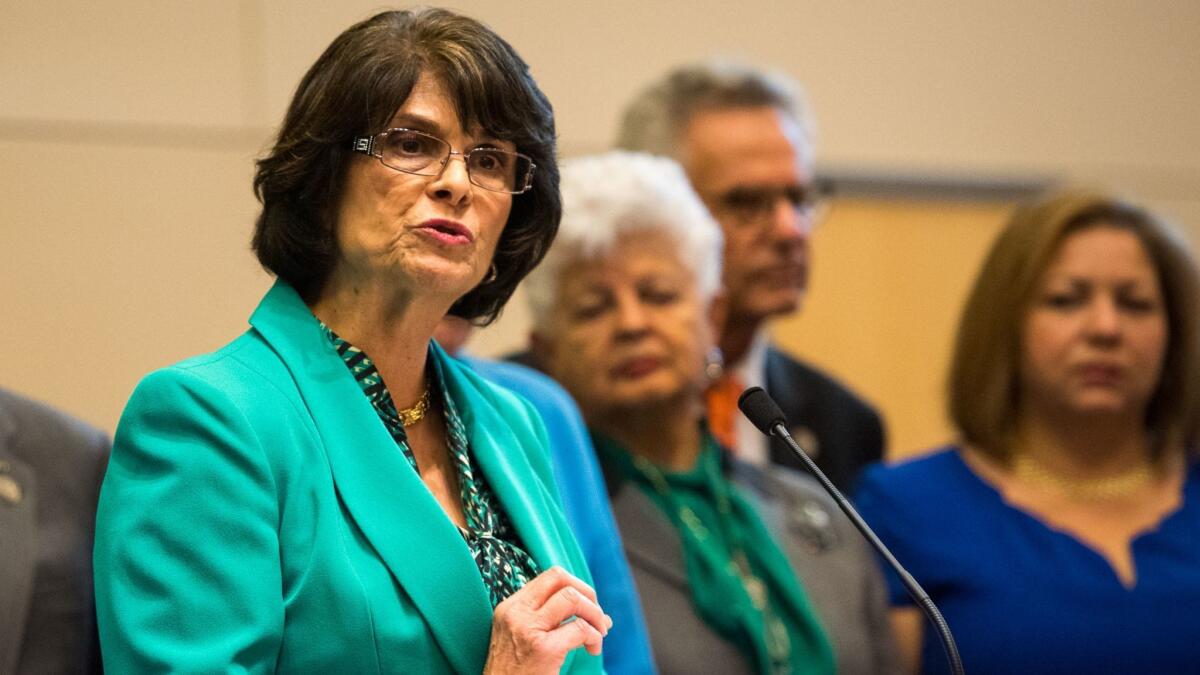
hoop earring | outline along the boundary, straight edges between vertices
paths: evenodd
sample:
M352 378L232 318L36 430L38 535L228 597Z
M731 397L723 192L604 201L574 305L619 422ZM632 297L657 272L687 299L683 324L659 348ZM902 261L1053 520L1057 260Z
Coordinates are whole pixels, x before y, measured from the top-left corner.
M704 370L705 374L712 383L720 379L724 373L724 358L723 353L719 346L713 346L706 352Z
M488 274L481 283L480 285L488 284L494 281L498 278L498 271L496 266L494 262L490 266Z

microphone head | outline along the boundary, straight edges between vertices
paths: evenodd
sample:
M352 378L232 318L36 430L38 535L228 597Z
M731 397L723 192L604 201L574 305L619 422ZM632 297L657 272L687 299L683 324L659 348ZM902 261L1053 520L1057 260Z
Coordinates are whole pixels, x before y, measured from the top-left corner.
M747 418L761 431L769 436L773 427L777 424L786 424L786 418L776 402L760 387L755 386L746 390L739 396L738 407Z

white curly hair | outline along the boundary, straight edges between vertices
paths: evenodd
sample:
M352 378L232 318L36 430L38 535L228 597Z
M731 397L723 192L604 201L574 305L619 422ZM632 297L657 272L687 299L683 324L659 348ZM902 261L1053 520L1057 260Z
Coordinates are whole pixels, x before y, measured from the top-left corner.
M535 328L545 326L556 304L559 281L565 266L580 259L594 259L611 253L621 233L633 231L657 231L665 234L677 243L679 261L694 273L698 295L706 305L721 286L723 236L719 226L693 189L681 166L673 159L626 151L613 151L608 153L569 160L563 163L561 178L563 215L557 236L542 263L530 273L524 282Z

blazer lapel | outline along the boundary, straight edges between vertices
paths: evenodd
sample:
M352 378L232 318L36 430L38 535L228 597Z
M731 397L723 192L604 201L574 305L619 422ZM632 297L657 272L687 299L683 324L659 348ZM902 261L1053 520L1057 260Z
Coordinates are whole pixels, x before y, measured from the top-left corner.
M0 631L0 673L12 673L16 671L33 589L37 555L37 533L35 517L37 500L35 475L32 468L20 460L10 451L13 435L16 431L16 422L7 411L0 407L0 483L0 548L4 549L0 557L0 613L10 625L10 629Z
M799 387L791 372L791 366L787 357L772 346L768 345L766 350L765 367L765 389L778 404L788 418L789 425L797 422L791 418L797 415L795 411L805 406L808 401L808 392Z
M459 410L467 430L472 454L520 538L523 547L543 570L555 565L571 568L566 546L560 534L564 529L556 526L553 514L558 510L528 459L527 452L546 452L538 438L517 429L522 427L504 418L502 411L493 401L502 394L492 389L475 374L456 361L445 356L440 347L435 346L434 353L441 360L445 380L450 394L459 405ZM514 399L511 408L521 405Z
M489 642L492 608L478 570L461 535L405 459L352 376L297 293L284 282L276 282L251 318L251 324L272 347L292 374L325 447L338 494L353 519L421 613L445 655L458 673L478 673L484 667Z

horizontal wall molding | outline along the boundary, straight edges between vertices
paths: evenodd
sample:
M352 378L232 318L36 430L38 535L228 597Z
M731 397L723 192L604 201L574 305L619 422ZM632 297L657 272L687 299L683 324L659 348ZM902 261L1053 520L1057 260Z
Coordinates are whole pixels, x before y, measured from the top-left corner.
M990 177L983 175L960 174L956 175L896 171L881 172L851 168L818 166L817 173L824 187L835 197L851 197L889 199L945 201L1018 201L1032 197L1061 182L1061 178L1043 175Z

